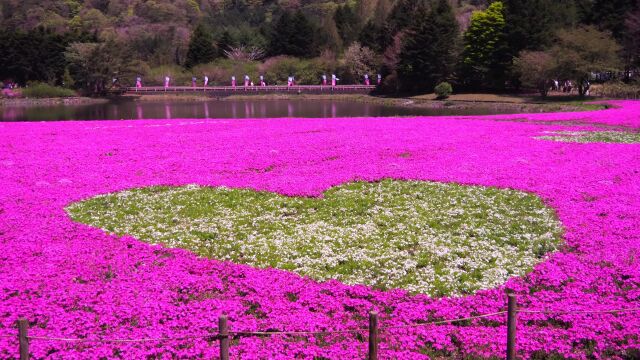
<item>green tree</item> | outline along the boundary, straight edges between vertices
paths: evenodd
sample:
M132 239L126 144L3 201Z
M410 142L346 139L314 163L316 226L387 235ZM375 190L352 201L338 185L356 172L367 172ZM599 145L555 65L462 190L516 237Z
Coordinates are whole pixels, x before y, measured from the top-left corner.
M636 68L640 68L640 9L639 9L629 14L625 23L626 25L626 29L624 41L624 50L625 62L628 69Z
M592 23L598 26L600 30L605 30L611 32L616 39L621 40L625 37L625 21L627 17L633 10L638 9L640 5L638 0L595 0L592 8L591 17Z
M619 55L621 48L609 32L603 32L592 26L566 30L560 30L557 35L557 43L549 50L552 57L557 62L556 69L556 73L563 78L571 79L575 82L581 96L584 96L586 90L585 86L593 72L620 71L621 63Z
M28 81L40 81L55 84L60 84L67 64L64 54L67 45L72 37L71 35L60 35L44 29L40 28L29 32L11 31L0 32L0 78L11 79L20 83L24 84Z
M349 45L356 40L359 34L360 26L360 21L357 15L353 9L347 4L338 7L334 15L334 20L339 34L345 46Z
M311 57L317 53L313 47L315 40L314 28L304 14L300 10L293 14L285 10L278 20L272 30L271 35L269 52L273 55L287 55L307 58Z
M555 77L558 70L558 66L554 58L549 52L541 51L523 51L514 61L514 66L520 80L524 86L537 89L542 97L546 97L551 86L551 82Z
M395 34L411 26L419 15L416 10L423 9L426 5L423 0L397 0L390 12L386 20L386 24L391 33Z
M380 67L380 61L377 55L372 50L356 41L349 46L345 51L344 58L344 65L348 72L352 81L361 82L365 74L368 74L373 79L374 74L377 74Z
M110 85L113 78L118 78L121 83L132 83L134 77L139 64L131 58L129 49L124 45L113 40L101 43L72 43L67 49L65 55L69 63L69 71L77 86L81 88L87 93L97 95L101 95L105 93Z
M464 47L462 58L461 82L469 87L480 86L495 88L503 88L505 81L505 75L510 62L506 55L507 45L504 29L506 24L504 16L504 7L502 2L498 1L493 3L484 11L477 11L472 14L469 28L464 35Z
M539 50L550 44L555 30L553 21L554 15L552 14L553 0L504 0L506 25L505 30L509 47L509 52L511 56L515 56L522 50Z
M232 48L236 46L236 43L234 39L228 30L225 30L218 41L217 49L218 47L218 56L220 57L224 57L225 55L225 51L229 51Z
M217 57L218 53L213 44L213 40L210 34L206 30L203 25L198 25L193 32L189 43L185 65L187 68L191 68L196 65L211 62Z
M413 23L406 34L397 69L400 86L403 91L432 91L437 83L447 80L451 74L456 56L456 44L458 40L459 31L458 24L452 9L447 0L438 0L429 11L423 6L419 7L415 14Z

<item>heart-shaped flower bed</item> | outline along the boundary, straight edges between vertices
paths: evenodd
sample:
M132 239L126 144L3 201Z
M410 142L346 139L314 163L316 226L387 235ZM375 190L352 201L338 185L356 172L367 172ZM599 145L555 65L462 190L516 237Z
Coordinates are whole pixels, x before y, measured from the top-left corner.
M364 284L380 288L402 288L435 296L464 294L504 283L509 277L523 275L559 244L562 229L553 211L536 196L513 190L428 182L385 180L377 183L355 182L328 189L322 198L288 197L272 193L249 190L192 186L178 187L152 187L99 196L70 206L66 209L73 219L120 235L129 234L148 242L189 249L203 256L261 267L271 267L288 270L320 280L333 278L349 284Z

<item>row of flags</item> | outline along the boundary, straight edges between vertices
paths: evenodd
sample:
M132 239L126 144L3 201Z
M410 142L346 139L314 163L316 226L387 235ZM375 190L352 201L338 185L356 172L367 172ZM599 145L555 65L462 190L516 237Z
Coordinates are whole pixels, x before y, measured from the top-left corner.
M244 87L255 86L248 75L244 75ZM336 86L338 81L340 80L335 74L331 74L331 86ZM295 76L288 76L287 86L295 86ZM170 86L171 78L167 75L164 80L164 87L167 88ZM364 85L371 85L370 79L368 74L364 74ZM136 87L141 89L142 85L142 78L137 76L136 81ZM328 79L326 74L322 74L322 85L328 85ZM235 76L231 76L231 87L237 87L237 81ZM259 86L266 86L263 75L259 75ZM205 87L209 85L209 80L208 76L203 76L204 83L203 83ZM377 85L381 85L382 77L379 73L377 76ZM197 78L193 76L192 81L192 85L195 87L197 84Z

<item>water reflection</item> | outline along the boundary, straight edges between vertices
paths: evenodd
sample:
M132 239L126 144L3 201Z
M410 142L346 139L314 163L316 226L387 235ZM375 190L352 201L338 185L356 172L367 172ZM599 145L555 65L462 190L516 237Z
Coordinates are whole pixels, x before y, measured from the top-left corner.
M136 109L137 119L144 119L144 114L142 106L140 104L136 104Z
M130 100L122 100L105 104L31 107L8 106L0 108L1 121L40 121L63 120L94 120L147 119L204 118L267 118L290 117L366 117L428 115L479 115L502 112L497 109L484 108L472 109L411 109L373 104L327 100L238 100L194 102L183 101L167 102L141 102Z

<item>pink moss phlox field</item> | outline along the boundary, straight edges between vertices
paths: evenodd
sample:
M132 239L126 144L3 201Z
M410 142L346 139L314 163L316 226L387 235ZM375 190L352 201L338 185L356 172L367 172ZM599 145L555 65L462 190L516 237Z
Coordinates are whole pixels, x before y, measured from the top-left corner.
M28 317L32 336L108 339L175 337L215 334L219 315L228 313L233 331L325 330L365 328L370 309L381 313L381 326L394 326L469 316L506 310L506 288L518 293L520 306L529 310L581 311L640 307L640 144L566 144L534 139L547 131L617 127L640 130L640 102L616 102L614 109L593 112L479 117L225 120L166 120L28 123L0 123L0 359L17 357L16 319ZM116 237L70 220L64 209L70 203L105 193L144 186L193 184L249 188L300 196L317 196L330 187L357 179L374 181L385 178L414 179L512 188L535 193L556 210L564 227L566 245L523 278L513 278L501 287L458 298L435 299L398 290L382 292L362 286L347 286L334 281L318 283L281 270L259 269L197 257L188 251L148 245L130 237ZM518 349L523 359L547 352L575 359L620 357L640 347L640 314L578 314L519 314ZM506 346L505 315L451 325L395 329L382 332L381 356L385 359L426 359L434 355L503 356ZM95 343L67 344L59 341L31 340L33 358L70 359L99 358L145 359L164 353L163 358L217 358L217 342L204 338L140 343ZM240 338L232 347L232 357L246 359L339 359L364 358L367 335L338 334L316 337Z

